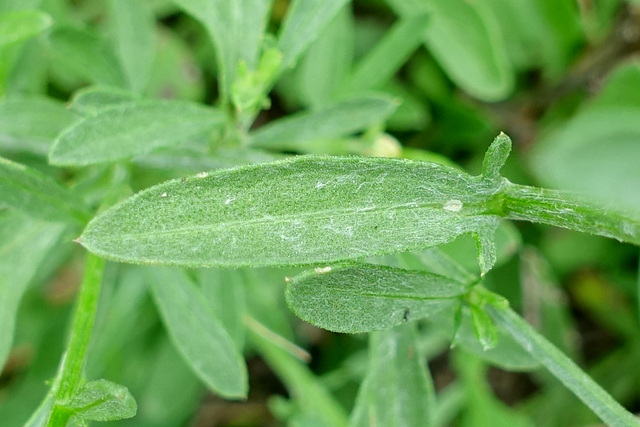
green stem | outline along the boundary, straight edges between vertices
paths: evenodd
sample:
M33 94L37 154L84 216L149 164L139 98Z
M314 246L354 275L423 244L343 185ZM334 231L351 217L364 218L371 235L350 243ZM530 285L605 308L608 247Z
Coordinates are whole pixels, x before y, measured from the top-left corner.
M568 357L549 342L511 309L498 308L487 304L486 309L496 323L509 332L512 337L533 357L544 366L591 409L608 425L612 427L625 427L640 426L640 419L627 411L604 390L587 375Z
M76 393L80 387L83 379L83 372L86 360L87 352L95 319L100 293L105 260L87 252L84 275L77 304L72 322L70 339L56 379L57 387L54 388L55 401L47 425L49 427L56 427L65 426L71 414L64 406Z
M621 241L640 245L640 219L632 218L614 210L596 206L577 198L571 193L560 191L519 185L510 183L504 186L502 205L502 214L509 219L530 221L613 238Z

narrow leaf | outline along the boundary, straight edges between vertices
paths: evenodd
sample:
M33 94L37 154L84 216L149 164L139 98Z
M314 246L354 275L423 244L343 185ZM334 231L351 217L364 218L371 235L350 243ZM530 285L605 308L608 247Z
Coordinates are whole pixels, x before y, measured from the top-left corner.
M512 142L510 138L505 134L501 132L494 140L487 151L483 163L483 170L482 175L490 179L500 179L500 170L504 165L511 151Z
M260 52L260 48L272 0L172 0L201 22L211 35L216 48L220 72L220 81L222 89L222 98L229 97L231 85L235 80L238 65L242 60L251 70L255 67Z
M121 87L125 87L125 78L119 63L114 53L101 37L94 33L87 30L82 30L69 27L60 27L51 33L48 40L50 45L49 52L54 66L89 80L94 83Z
M178 101L141 101L121 105L102 111L94 117L89 117L70 128L57 139L50 154L50 161L57 165L73 165L78 166L123 160L138 155L150 152L157 148L173 146L211 131L225 122L224 115L217 110L190 103Z
M184 271L165 268L149 269L149 283L167 330L174 344L185 360L202 381L214 392L226 398L242 398L246 396L248 386L246 368L242 356L238 351L229 335L209 307L201 293L187 277Z
M428 22L428 14L424 13L402 18L390 28L379 43L358 63L349 79L348 90L354 92L377 88L391 78L409 58L422 42L424 29Z
M32 216L46 220L68 222L72 221L83 222L87 221L90 216L89 210L82 201L68 190L55 182L53 178L47 176L36 170L0 157L0 207L10 207L24 212Z
M483 349L486 350L496 347L498 343L498 336L496 328L491 319L484 311L481 307L472 305L468 308L470 309L471 319L475 334Z
M2 368L12 347L15 322L20 301L30 282L47 255L59 240L64 230L64 226L35 221L17 214L10 214L0 217L0 371Z
M26 40L39 34L51 26L53 21L49 15L37 10L26 10L20 10L12 11L0 14L0 50L6 46Z
M98 380L86 383L66 407L73 412L76 417L86 421L112 421L134 417L138 409L134 398L126 387L106 380Z
M467 289L464 285L449 278L426 272L405 270L379 266L358 264L353 266L317 268L294 278L287 288L287 301L292 310L304 320L316 326L333 331L353 333L387 329L405 322L421 319L458 304L460 297L466 293Z
M426 369L426 364L419 352L415 324L408 324L388 330L372 333L370 339L370 358L368 371L359 392L349 425L353 427L387 426L391 427L412 426L432 427L435 408L435 395L431 379Z
M366 96L340 102L326 107L317 111L300 113L271 123L260 128L253 133L249 142L252 146L277 150L291 150L304 143L310 144L317 140L337 138L357 132L384 121L397 107L397 102L388 97L380 96Z
M62 103L46 98L25 98L19 97L0 100L0 146L15 151L25 151L41 155L47 155L51 144L59 133L74 122L75 116Z
M155 35L155 25L154 18L144 3L139 0L113 0L109 2L114 49L122 67L128 87L136 93L140 93L145 89L154 57L156 44Z
M94 116L107 109L140 100L134 93L117 88L104 86L92 86L76 92L71 102L71 109L80 114L86 116Z
M492 306L488 306L488 312L497 325L505 329L527 352L544 366L608 425L614 427L640 427L640 419L627 411L585 373L570 359L531 327L526 321L510 309L502 309Z
M81 241L89 250L106 257L128 262L169 264L191 266L258 266L324 263L428 247L451 241L459 235L495 224L498 217L488 211L487 204L496 190L487 180L471 177L457 170L438 164L383 158L349 158L314 156L302 156L281 161L200 174L194 177L167 182L148 189L97 216L84 231Z
M278 38L278 49L283 53L283 59L281 65L282 70L286 70L296 64L302 53L306 50L310 43L314 41L325 27L329 24L339 11L347 2L347 0L294 0L289 8L288 12L282 25Z

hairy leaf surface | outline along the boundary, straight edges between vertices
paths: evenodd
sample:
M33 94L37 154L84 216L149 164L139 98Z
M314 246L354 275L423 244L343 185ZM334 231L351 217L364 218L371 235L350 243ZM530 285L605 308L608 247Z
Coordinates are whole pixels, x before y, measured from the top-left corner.
M225 119L223 114L217 110L186 102L172 101L141 101L120 105L100 112L94 117L89 117L70 128L57 139L50 154L50 161L57 165L85 165L116 161L151 152L155 149L179 144L207 132L224 123Z
M353 266L333 268L327 267L304 273L294 278L287 288L287 302L295 313L304 320L316 326L333 331L353 333L388 329L408 321L421 319L442 310L455 306L460 298L467 290L465 286L451 278L421 271L412 271L380 266L358 264Z
M109 258L128 262L193 266L259 266L325 263L433 246L450 241L465 233L488 233L494 231L499 219L487 203L497 190L491 182L438 164L381 158L350 158L315 156L303 156L276 162L200 174L194 177L170 181L148 189L97 216L84 231L81 241L91 251Z

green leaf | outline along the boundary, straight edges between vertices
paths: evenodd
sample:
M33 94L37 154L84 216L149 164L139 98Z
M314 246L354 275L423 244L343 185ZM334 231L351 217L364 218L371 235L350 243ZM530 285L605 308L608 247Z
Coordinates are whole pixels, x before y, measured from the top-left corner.
M328 26L321 32L316 40L311 44L294 72L296 84L295 96L301 100L304 105L315 109L328 105L335 96L341 82L350 71L354 55L355 33L353 14L349 8L343 7Z
M25 151L46 156L51 144L58 134L75 120L75 116L61 103L51 99L38 97L28 98L19 97L0 100L0 146L15 151Z
M433 420L435 408L435 395L432 382L419 349L415 324L408 324L388 330L372 333L370 337L370 357L368 371L359 391L349 424L351 427L390 426L421 426L428 427L434 425Z
M201 293L181 270L165 268L149 269L149 282L157 305L167 330L174 344L185 360L202 381L214 392L226 398L242 398L246 397L248 387L246 366L241 355L227 332L220 323Z
M387 31L382 39L356 66L349 78L346 90L354 92L378 88L396 74L402 66L422 43L422 35L429 21L428 14L424 13L402 18Z
M438 164L383 158L349 158L314 156L302 156L281 161L200 174L194 177L167 182L146 190L97 216L84 231L81 241L89 250L106 257L127 262L172 264L190 266L258 266L324 263L429 247L450 241L463 234L498 225L498 216L492 214L487 202L497 190L493 184L481 178L469 176L457 170Z
M88 80L95 83L125 88L125 78L115 54L102 38L88 30L82 30L69 27L58 27L49 36L49 52L55 67Z
M137 411L137 405L135 400L126 387L103 379L85 383L66 407L73 412L76 417L86 421L112 421L134 417Z
M85 116L95 116L107 109L140 100L136 95L128 91L117 88L104 86L92 86L76 92L71 102L71 109Z
M178 5L201 22L210 34L215 45L220 73L221 89L223 100L229 96L231 86L236 79L237 67L241 61L245 63L249 69L253 70L256 66L272 0L239 0L235 1L221 0L172 0Z
M32 216L47 220L67 222L74 221L84 223L89 219L90 215L89 211L82 201L68 190L57 183L50 177L43 174L36 170L0 157L0 207L10 207L24 212Z
M50 162L57 165L73 165L78 166L123 160L138 155L147 153L159 148L173 146L211 131L225 123L224 115L217 110L190 103L178 101L140 101L119 105L100 112L94 117L86 118L64 132L55 142L50 154Z
M335 399L321 380L315 376L313 372L299 360L273 342L273 336L264 333L267 328L249 328L251 342L258 350L261 356L287 388L291 397L298 409L298 419L303 419L308 422L302 425L309 425L327 427L347 427L347 418L344 409Z
M397 102L389 97L376 95L377 96L364 96L336 103L316 111L299 113L273 122L258 129L251 135L249 144L255 147L277 150L295 150L298 145L311 144L315 141L325 139L337 138L357 132L384 121L397 107Z
M442 0L431 0L426 5L429 16L429 22L424 31L424 41L429 50L454 82L470 94L485 101L495 101L503 99L512 92L515 79L513 69L507 58L506 48L495 19L485 5L480 2L473 2ZM410 13L417 14L423 13L425 9L420 2L414 7L393 5L406 18Z
M498 335L497 330L490 317L484 312L483 308L473 305L472 304L469 308L474 331L477 338L483 349L486 350L494 348L498 343Z
M0 371L2 369L12 346L15 322L19 305L23 295L44 259L60 239L65 227L58 224L50 224L32 220L17 214L5 214L0 217Z
M358 264L353 266L318 268L295 277L287 287L287 301L292 310L304 320L316 326L333 331L354 333L388 329L408 321L418 320L458 304L461 296L467 292L467 288L462 284L450 278L422 271L412 271L380 266Z
M290 6L278 36L278 40L277 47L283 55L283 59L281 65L283 71L294 66L302 54L314 40L318 38L324 28L329 25L333 18L337 15L341 8L347 4L348 0L294 0Z
M120 62L128 86L133 92L140 93L145 89L155 54L156 41L155 36L155 24L153 16L141 0L109 0L111 30L115 52Z
M608 425L615 427L625 427L640 426L640 419L627 411L585 373L570 359L550 343L517 314L510 309L503 309L488 305L488 313L497 325L506 331L534 358L544 366L570 390L589 407Z
M24 41L39 34L51 26L53 21L49 15L37 10L17 10L0 14L0 49L10 45Z
M511 151L512 142L510 138L505 134L501 132L494 140L487 151L484 158L482 175L487 178L496 180L500 178L500 170L504 165Z

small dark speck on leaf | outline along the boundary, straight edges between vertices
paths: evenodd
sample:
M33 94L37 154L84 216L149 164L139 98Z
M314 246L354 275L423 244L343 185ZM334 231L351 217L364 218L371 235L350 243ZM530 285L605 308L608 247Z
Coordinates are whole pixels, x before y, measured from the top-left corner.
M403 321L406 322L409 320L410 311L409 308L405 308L403 316Z

